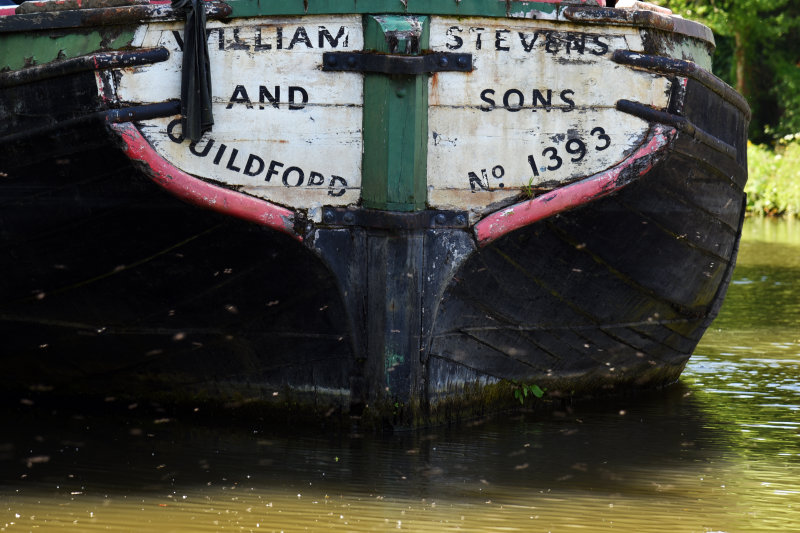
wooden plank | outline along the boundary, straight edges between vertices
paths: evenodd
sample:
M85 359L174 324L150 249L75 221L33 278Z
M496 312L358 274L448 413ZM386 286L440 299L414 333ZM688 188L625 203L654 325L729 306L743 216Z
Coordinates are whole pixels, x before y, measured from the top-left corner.
M72 58L103 50L115 50L129 47L134 37L134 31L129 28L115 27L77 33L63 32L59 35L49 34L45 32L23 32L3 35L0 47L0 71L19 69L29 65L36 65L50 62L55 60Z
M426 154L428 130L428 94L426 77L377 74L364 75L364 138L363 167L365 175L362 192L363 204L367 208L411 211L424 209L426 201ZM365 49L375 52L417 56L428 47L428 17L395 16L382 15L365 17Z
M361 183L362 125L362 78L359 74L321 72L322 52L363 49L363 39L360 16L337 16L333 17L273 18L266 21L244 20L233 26L209 21L208 28L215 126L194 146L181 137L179 124L173 119L160 119L143 122L141 131L162 157L187 172L284 205L306 207L315 204L344 205L358 201ZM178 24L152 24L138 34L137 44L143 47L156 42L172 51L171 59L161 64L124 70L117 85L117 96L124 103L155 102L177 98L180 93L182 26Z
M550 14L560 14L568 7L581 4L596 6L605 6L605 0L575 0L562 5L560 0L541 0L537 2L514 0L337 0L276 0L264 2L255 2L251 0L228 0L228 4L232 6L234 16L248 16L282 14L289 15L344 13L355 13L372 14L376 13L397 14L443 14L459 16L481 15L482 16L534 18Z
M392 13L396 14L415 13L434 13L441 12L464 15L477 14L500 16L505 16L507 8L506 3L498 0L340 0L274 0L266 2L254 2L250 0L230 0L234 16L251 16L269 14L289 14L302 15L308 13Z
M547 188L600 172L621 162L644 139L648 125L645 121L616 111L613 104L622 97L662 109L667 106L671 84L665 77L640 72L612 63L611 54L618 49L641 49L643 45L638 31L624 28L598 29L596 33L586 33L586 28L544 21L434 18L431 25L431 50L472 53L475 70L470 74L443 72L433 75L430 82L429 202L436 207L480 209L493 201L536 187Z
M455 18L431 17L430 50L472 53L475 70L471 73L442 72L431 75L425 92L425 76L395 76L321 71L323 51L360 50L390 51L383 30L365 46L361 16L327 15L298 18L242 19L235 26L209 22L209 50L212 70L215 126L196 146L182 140L178 123L165 119L145 122L143 132L161 155L184 171L293 208L312 208L316 205L347 205L362 200L367 207L398 210L433 208L470 209L478 216L507 198L547 190L611 168L627 158L646 137L648 123L613 107L621 97L665 110L672 86L666 77L631 69L610 60L613 51L644 48L638 30L622 27L587 33L578 25L523 19ZM182 36L181 24L159 23L137 32L135 45L170 48L173 57L163 64L124 70L117 86L117 97L124 103L150 103L174 98L179 94ZM361 190L363 168L371 181ZM427 48L423 34L420 49Z
M495 347L491 346L472 336L459 332L454 334L440 335L434 335L431 343L430 356L432 361L438 359L459 364L476 371L479 375L503 378L510 376L529 376L536 372L538 368L526 362L513 358ZM550 367L546 366L540 370L545 370Z

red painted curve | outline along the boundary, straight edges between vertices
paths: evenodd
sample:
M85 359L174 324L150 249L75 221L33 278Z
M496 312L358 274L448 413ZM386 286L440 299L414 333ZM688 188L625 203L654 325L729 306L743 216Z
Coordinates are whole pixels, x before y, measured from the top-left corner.
M666 147L675 136L677 130L656 125L650 132L644 143L635 153L613 168L529 200L515 204L491 214L475 224L474 229L479 246L484 246L510 232L559 213L585 204L619 190L635 179L649 172L654 163L655 155ZM622 172L634 165L638 166L634 177L622 176Z
M207 183L182 171L167 161L154 150L135 125L131 123L109 124L124 142L124 150L130 159L144 164L151 179L173 195L189 203L277 230L287 234L300 241L302 237L295 232L294 225L294 212L266 201L235 191Z

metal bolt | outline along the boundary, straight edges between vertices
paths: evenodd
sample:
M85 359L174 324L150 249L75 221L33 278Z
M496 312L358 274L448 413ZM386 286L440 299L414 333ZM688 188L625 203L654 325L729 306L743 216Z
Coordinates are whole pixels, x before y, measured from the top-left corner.
M459 56L457 60L457 64L461 67L467 67L468 63L468 59L466 56L462 55L463 56Z
M444 214L440 213L435 216L435 223L441 225L445 224L446 222L446 217Z
M335 55L331 54L329 54L326 58L326 62L328 66L332 67L336 65L337 63L337 59Z
M354 214L351 212L347 212L346 214L345 212L343 219L345 223L352 223L354 220Z
M330 211L328 211L324 213L323 218L324 222L329 224L333 222L335 217L334 218L334 213Z
M466 220L464 216L465 215L457 215L455 219L455 223L460 226L465 224Z
M447 67L449 63L448 58L446 57L441 57L439 60L439 65L442 67Z
M354 67L356 63L356 59L354 56L350 56L347 58L347 62L348 66L353 67Z

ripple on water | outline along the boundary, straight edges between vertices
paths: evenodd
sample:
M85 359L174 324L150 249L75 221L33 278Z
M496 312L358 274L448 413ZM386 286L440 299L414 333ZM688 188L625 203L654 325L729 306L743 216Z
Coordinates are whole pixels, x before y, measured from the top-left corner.
M783 237L769 242L756 221L748 220L734 281L720 315L692 357L679 384L651 395L559 407L558 411L499 417L455 426L394 435L333 435L301 428L276 428L254 423L245 427L213 427L178 418L168 420L41 411L33 404L19 404L0 415L4 428L0 441L0 530L223 531L571 531L575 529L662 532L717 531L797 531L800 501L800 332L800 233L767 228Z

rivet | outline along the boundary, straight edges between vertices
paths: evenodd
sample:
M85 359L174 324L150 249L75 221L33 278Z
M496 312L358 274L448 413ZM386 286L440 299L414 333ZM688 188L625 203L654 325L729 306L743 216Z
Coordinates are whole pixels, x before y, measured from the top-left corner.
M347 62L348 66L352 67L355 66L356 62L356 58L354 56L350 56L347 58Z
M326 211L323 217L325 223L332 223L334 220L334 213L330 211Z
M435 216L435 220L436 224L442 225L446 223L446 217L445 215L440 213Z
M462 55L463 56L459 56L457 62L460 67L466 67L468 64L468 59L467 57Z
M441 57L439 60L439 65L442 67L447 67L449 62L447 57Z
M348 212L344 215L343 219L345 223L352 223L354 220L354 215L352 212Z
M464 225L466 221L464 216L462 215L457 215L455 219L456 224L459 225Z

